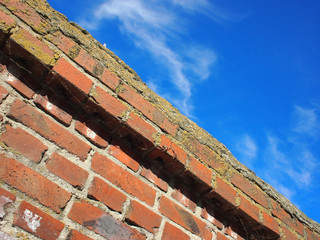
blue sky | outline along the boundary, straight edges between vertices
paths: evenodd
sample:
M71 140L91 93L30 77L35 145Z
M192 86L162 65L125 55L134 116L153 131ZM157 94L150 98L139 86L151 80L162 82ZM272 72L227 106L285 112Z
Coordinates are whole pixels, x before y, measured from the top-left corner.
M99 41L104 44L136 71L149 87L172 103L182 112L228 147L235 157L283 194L311 218L320 222L320 76L320 2L316 0L299 1L295 0L269 1L239 0L212 1L202 0L108 0L86 1L82 0L49 0L50 4L69 18L85 28Z

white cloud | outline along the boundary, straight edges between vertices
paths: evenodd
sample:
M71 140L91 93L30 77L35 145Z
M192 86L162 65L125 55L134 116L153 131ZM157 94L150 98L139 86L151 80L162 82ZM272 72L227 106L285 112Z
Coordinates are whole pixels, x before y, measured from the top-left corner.
M257 146L256 142L253 139L253 138L246 134L244 134L238 141L237 146L237 150L242 154L242 158L246 161L246 159L250 160L256 157L258 149Z
M306 134L312 137L317 137L319 134L320 127L319 126L319 122L317 118L316 109L309 109L298 106L295 106L293 117L294 125L292 130L300 134Z
M183 113L192 118L193 105L191 98L194 85L210 77L213 64L217 61L217 56L213 50L206 47L189 42L184 41L182 36L187 33L185 18L190 11L209 15L204 10L216 11L216 15L219 15L218 11L214 9L213 5L206 0L201 0L197 1L191 0L184 1L174 0L163 1L157 0L150 1L142 0L105 0L95 11L93 21L87 21L89 27L93 28L101 21L105 19L110 20L117 20L120 28L123 34L128 35L137 47L147 51L154 57L155 61L161 64L167 69L167 74L171 83L177 90L177 94L173 94L169 96L169 100L173 102ZM160 85L165 85L171 87L167 84L156 84L153 80L152 87L157 89L157 93L168 96L166 89L160 87ZM181 15L181 9L184 11ZM176 7L180 8L179 12Z

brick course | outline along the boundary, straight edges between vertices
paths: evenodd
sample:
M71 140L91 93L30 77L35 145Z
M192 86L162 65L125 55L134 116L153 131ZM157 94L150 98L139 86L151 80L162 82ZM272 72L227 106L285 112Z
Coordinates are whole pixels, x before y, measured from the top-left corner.
M109 50L102 46L83 29L56 12L43 0L26 1L18 0L0 0L0 79L0 179L0 217L5 224L1 226L1 233L9 234L18 239L98 239L249 239L320 239L320 227L305 216L265 183L238 163L224 146L181 114L168 103L148 89L135 72Z

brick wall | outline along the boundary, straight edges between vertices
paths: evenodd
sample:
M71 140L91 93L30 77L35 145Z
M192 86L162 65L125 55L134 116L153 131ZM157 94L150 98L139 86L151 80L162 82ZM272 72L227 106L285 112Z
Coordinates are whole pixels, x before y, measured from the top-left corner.
M43 0L0 0L0 209L0 239L206 239L320 239L320 225L307 217L287 200L236 160L224 146L181 114L167 102L150 91L131 68L127 66L111 52L91 37L84 29L70 22L62 15L56 12Z

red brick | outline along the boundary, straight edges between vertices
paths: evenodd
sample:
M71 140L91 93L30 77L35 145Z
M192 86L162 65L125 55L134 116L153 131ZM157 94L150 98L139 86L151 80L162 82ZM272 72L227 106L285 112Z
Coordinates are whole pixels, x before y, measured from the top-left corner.
M55 52L51 49L43 42L37 38L29 32L27 30L20 28L19 30L13 33L10 37L11 41L12 40L22 48L37 59L44 63L45 65L49 65L49 66L53 65L56 60L56 56ZM27 58L27 55L23 56Z
M203 208L201 214L202 217L207 220L213 224L221 230L222 230L224 226L222 222L221 222L216 218L214 216L215 214L213 213L213 209L209 207L208 208L207 206Z
M14 218L13 224L18 226L42 239L49 240L53 240L57 239L60 233L64 227L64 224L51 216L49 214L45 213L27 202L23 201L16 212Z
M84 226L102 236L106 238L111 240L122 239L144 239L146 238L135 230L126 225L118 220L114 218L110 215L95 207L88 203L82 202L75 202L72 207L68 215L70 219Z
M7 97L9 92L4 88L1 86L0 87L0 102L1 104L2 100L6 98Z
M80 90L86 94L90 94L89 93L93 84L93 82L76 68L64 59L60 58L53 68L53 70L57 72L60 75L67 81L78 88Z
M160 148L163 150L173 158L185 165L186 164L187 154L183 149L173 142L170 139L163 135L161 135L161 137Z
M86 124L79 121L77 121L75 125L75 129L89 140L100 147L105 148L108 146L108 142L104 139L97 134L99 133L97 133L85 125Z
M9 192L1 188L0 189L0 219L4 219L3 218L6 214L7 213L6 208L14 202L16 198L16 196Z
M139 169L140 165L135 159L130 156L133 156L139 159L140 161L140 157L138 156L137 156L131 152L130 153L130 155L124 152L118 144L112 144L114 145L110 145L109 152L109 153L127 166L131 169L136 172ZM131 150L126 149L124 150L129 151Z
M104 110L105 111L115 117L122 117L122 116L128 108L122 103L119 100L112 96L107 92L103 89L101 87L97 86L94 91L92 91L91 95L92 97Z
M247 240L243 238L239 235L238 236L237 230L236 230L238 227L235 229L234 229L230 226L229 226L225 229L225 233L232 237L232 239L241 240Z
M279 226L277 222L273 217L268 215L266 212L262 211L263 221L262 223L268 228L271 229L271 230L279 235Z
M17 99L12 105L10 111L11 116L17 120L28 126L46 138L54 142L59 146L66 149L70 152L80 157L81 160L84 160L91 148L90 146L82 141L67 130L56 123L43 114L37 111L32 107L21 101Z
M77 165L71 162L65 158L56 153L53 153L50 157L46 163L46 166L48 170L56 175L66 181L73 186L82 189L88 177L88 172L87 172L83 169Z
M41 141L25 131L20 128L13 128L9 125L5 125L5 132L0 135L0 141L1 141L6 145L14 149L22 154L34 162L39 163L41 160L44 153L48 148L48 147L44 145Z
M126 219L142 227L150 232L155 233L159 227L161 222L161 218L160 216L139 203L133 200L130 205L128 212L126 214Z
M195 202L194 202L179 190L175 190L171 195L171 197L175 199L194 212L196 208L196 206L197 206Z
M51 34L46 36L49 41L50 41L54 44L65 53L65 54L70 56L70 50L72 50L77 45L74 41L67 37L63 35L60 31L57 31Z
M191 238L188 235L181 230L177 228L170 224L171 223L166 222L163 232L161 240L188 240Z
M0 11L0 18L1 20L0 25L0 29L5 33L9 33L10 29L14 28L16 25L15 20L14 20L8 15L1 10Z
M92 164L91 168L97 173L125 191L126 192L136 197L145 202L151 206L153 205L155 198L155 194L156 196L155 190L139 179L104 156L97 153L92 157Z
M88 191L88 195L99 201L103 203L110 208L116 211L121 212L123 204L126 200L126 196L118 190L108 184L99 178L95 177L92 182L90 187Z
M272 214L278 218L283 222L293 229L299 233L303 236L304 234L303 226L296 218L292 218L287 212L283 210L279 204L272 200L271 202L272 206Z
M9 199L13 202L15 201L16 197L15 195L8 191L0 187L0 196L3 196Z
M309 228L305 228L306 232L307 240L320 240L320 235L317 236L319 237L317 237L315 232L312 232Z
M223 180L219 177L217 175L215 183L215 187L212 191L211 193L215 196L219 196L218 197L223 199L229 203L230 204L234 206L236 205L236 201L237 193L234 189Z
M93 69L96 63L96 61L92 58L90 54L89 54L84 50L81 48L78 55L73 59L81 66L89 72L93 73Z
M216 240L230 240L227 238L228 237L223 234L219 232L217 232L217 235Z
M7 0L5 1L1 1L2 3L6 5L9 10L13 11L13 13L23 20L25 22L35 30L40 33L46 33L51 26L33 9L23 2L22 2L18 0Z
M240 196L241 201L239 206L236 208L241 211L257 222L259 222L259 208L249 201L242 196Z
M70 125L72 120L72 116L55 105L53 103L49 102L47 98L40 95L37 95L35 102L38 106L51 115L59 121L65 125L68 126Z
M191 156L189 156L189 159L187 167L186 167L188 171L189 171L199 179L211 187L212 177L213 174L212 173L207 167L198 161L198 160Z
M153 183L157 186L162 190L166 192L167 192L168 188L168 184L167 182L163 180L151 171L150 169L142 168L140 175L142 176L152 183Z
M256 186L250 183L248 179L244 178L244 177L237 173L233 174L233 175L231 179L231 183L241 190L255 201L263 206L263 207L268 208L268 201L266 196L263 191Z
M152 126L140 117L137 115L131 112L127 121L127 125L133 129L141 135L146 139L151 142L154 142L154 137L157 132L157 130Z
M174 136L176 132L177 128L177 125L173 125L162 112L153 105L148 101L142 97L142 96L127 85L123 85L118 95L134 107L142 112L147 118L155 123L161 128L169 133Z
M9 73L6 79L6 80L9 84L21 94L25 97L29 99L31 99L33 97L34 93L34 91L32 90L19 80L15 77Z
M282 228L283 232L283 235L284 239L289 240L295 240L300 238L296 238L298 237L292 233L289 229L283 226Z
M160 212L176 223L204 239L211 239L212 237L211 231L208 229L205 223L194 216L176 204L171 201L167 198L163 196L160 201Z
M34 199L38 200L42 204L52 209L56 212L60 212L62 208L64 208L71 196L71 194L46 178L29 168L13 159L7 157L0 153L1 162L0 160L0 177L4 182L21 191L25 193Z
M111 72L106 68L104 68L102 75L100 78L100 79L105 85L109 87L113 90L115 90L118 85L119 85L120 81L120 80L115 74Z
M226 164L220 157L217 153L212 150L207 146L201 143L196 139L192 138L186 140L186 146L188 146L191 151L196 154L196 156L202 160L202 162L206 163L207 164L214 169L219 172L223 172L225 168L225 164Z
M154 159L161 158L168 169L173 172L179 172L184 170L186 162L187 156L186 152L176 144L169 139L163 135L161 137L161 141L158 147L156 148L148 154L148 158Z
M72 229L67 237L67 239L65 240L93 240L93 239L73 229Z

